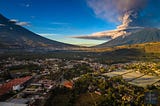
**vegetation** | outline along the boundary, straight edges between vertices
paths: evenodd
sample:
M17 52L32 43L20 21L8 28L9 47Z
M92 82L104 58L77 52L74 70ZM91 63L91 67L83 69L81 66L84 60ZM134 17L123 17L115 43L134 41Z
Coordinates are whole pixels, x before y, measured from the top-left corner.
M130 69L141 72L141 73L154 75L155 76L159 76L160 74L160 62L135 62L137 63L133 63L125 66L124 68L126 69Z
M125 82L120 76L118 77L108 78L110 77L103 77L96 74L85 74L79 79L75 82L74 87L73 89L67 89L62 87L54 89L54 90L52 93L52 94L46 103L46 106L49 104L50 104L50 106L92 106L96 105L97 106L115 106L120 105L124 106L129 105L141 106L145 105L144 100L144 95L146 91L153 90L153 89L147 89L130 85ZM154 88L154 90L159 88L154 87ZM152 88L153 88L153 87L149 87Z
M18 70L22 69L29 70L36 70L41 69L41 67L37 65L33 64L29 64L25 65L20 65L9 67L9 70Z
M49 98L46 102L45 106L91 106L116 106L120 105L124 106L131 105L137 106L141 106L145 105L144 96L145 92L155 90L160 90L160 88L154 86L150 86L146 88L139 87L129 84L123 80L121 76L109 78L110 77L102 76L102 72L113 71L117 69L117 66L112 64L120 63L133 62L133 63L122 67L126 69L131 69L139 71L145 74L151 74L155 76L159 76L160 64L159 62L160 58L160 49L159 51L160 43L154 43L141 44L121 46L117 47L109 48L98 49L88 48L88 52L80 51L62 51L42 52L38 53L29 52L25 53L15 52L3 54L0 54L0 59L4 59L9 57L13 57L19 60L33 60L39 58L39 59L54 58L59 58L64 60L62 63L58 63L59 67L58 71L50 71L50 74L46 76L48 80L49 79L55 80L60 79L63 75L64 79L71 80L76 77L79 77L74 83L73 89L68 89L64 87L60 86L55 88L50 94ZM61 69L60 67L65 65L65 60L65 59L70 60L77 60L90 59L89 62L104 63L111 67L107 69L99 70L99 73L94 73L91 67L87 64L78 64L73 66L73 68L67 69ZM34 65L29 65L9 67L9 71L14 73L23 71L41 69L41 67ZM8 70L4 72L6 73L1 74L4 78L8 78L10 74L9 75ZM140 62L135 63L132 61L140 61ZM1 63L0 66L4 66Z
M69 80L70 79L77 77L79 77L81 75L93 72L92 68L87 64L83 63L82 64L78 64L73 66L73 68L65 70L64 74L64 78Z
M119 63L129 62L135 60L136 60L155 61L160 60L160 42L154 42L150 43L138 44L131 45L127 45L114 47L106 48L82 48L78 50L80 51L75 50L71 51L54 51L46 52L41 51L37 52L30 52L14 51L3 53L0 54L0 59L4 59L9 57L13 57L19 60L23 60L23 59L27 60L31 60L39 58L39 59L52 58L56 58L72 60L72 59L77 60L81 60L85 58L92 58L93 61L97 61L97 62L110 64Z

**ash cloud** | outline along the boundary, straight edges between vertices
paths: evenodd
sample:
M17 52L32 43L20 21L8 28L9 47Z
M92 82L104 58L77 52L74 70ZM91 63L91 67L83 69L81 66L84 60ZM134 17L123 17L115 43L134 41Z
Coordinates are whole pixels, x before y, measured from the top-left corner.
M160 13L159 15L160 7L160 0L87 0L88 5L92 8L94 12L97 16L102 18L108 21L114 22L120 24L122 24L116 28L120 29L124 29L130 27L159 27L160 25Z

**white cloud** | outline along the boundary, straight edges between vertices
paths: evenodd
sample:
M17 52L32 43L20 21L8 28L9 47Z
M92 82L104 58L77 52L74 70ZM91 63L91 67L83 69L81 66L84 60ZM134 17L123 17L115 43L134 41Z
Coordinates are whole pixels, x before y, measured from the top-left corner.
M22 22L16 19L11 19L8 21L15 23L16 25L25 26L30 26L30 23L28 22Z
M106 40L104 39L109 40L114 39L120 36L125 36L130 35L130 34L138 31L144 28L142 27L129 27L125 29L118 29L107 31L99 32L88 35L80 36L75 36L71 38L87 39L104 40ZM128 31L129 30L131 31Z
M20 21L16 19L11 19L8 21L16 23Z
M25 26L30 26L30 23L28 22L17 22L16 25Z

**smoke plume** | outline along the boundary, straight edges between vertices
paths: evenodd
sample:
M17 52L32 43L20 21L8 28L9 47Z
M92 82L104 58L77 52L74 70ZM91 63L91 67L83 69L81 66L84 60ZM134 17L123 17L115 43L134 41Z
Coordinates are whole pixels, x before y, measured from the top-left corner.
M87 0L88 5L93 9L95 14L99 17L103 18L108 21L114 22L122 25L118 26L118 29L124 29L130 27L159 27L160 25L160 13L159 15L160 7L160 0Z

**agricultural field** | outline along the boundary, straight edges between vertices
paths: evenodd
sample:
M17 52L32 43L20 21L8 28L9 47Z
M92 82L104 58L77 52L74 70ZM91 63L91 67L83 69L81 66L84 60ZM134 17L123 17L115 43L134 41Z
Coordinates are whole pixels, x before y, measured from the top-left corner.
M154 76L145 75L141 77L134 80L128 83L138 86L145 87L147 87L149 85L151 85L159 81L160 79L160 77Z
M125 80L131 84L142 87L147 87L149 85L156 84L159 80L160 82L160 77L158 76L145 75L145 74L138 71L128 70L123 70L119 71L115 71L107 73L101 74L105 76L113 77L121 75L123 78Z
M144 74L137 71L135 71L122 75L123 79L127 80L125 81L130 81L140 77L144 75Z
M158 82L154 83L155 86L159 86L160 88L160 79Z
M133 71L131 70L117 70L119 71L115 71L107 73L102 74L102 75L112 77L125 74Z

